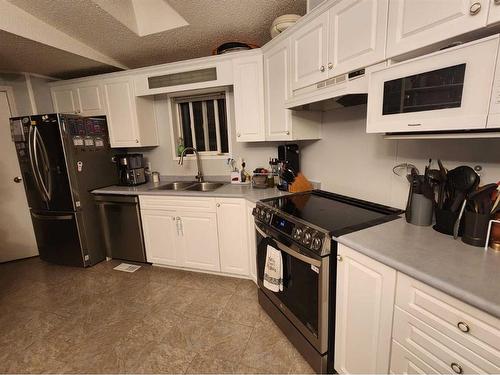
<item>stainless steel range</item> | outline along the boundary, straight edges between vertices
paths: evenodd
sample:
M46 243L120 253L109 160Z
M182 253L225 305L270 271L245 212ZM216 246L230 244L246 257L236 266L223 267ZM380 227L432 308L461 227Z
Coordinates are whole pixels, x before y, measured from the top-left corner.
M257 251L257 271L259 291L259 303L306 359L317 373L334 372L333 366L335 314L337 244L332 238L395 219L403 211L396 209L332 193L317 190L311 192L294 194L282 197L269 199L257 203L253 213L255 219ZM268 246L280 251L282 259L283 285L282 290L274 292L264 286L264 276Z

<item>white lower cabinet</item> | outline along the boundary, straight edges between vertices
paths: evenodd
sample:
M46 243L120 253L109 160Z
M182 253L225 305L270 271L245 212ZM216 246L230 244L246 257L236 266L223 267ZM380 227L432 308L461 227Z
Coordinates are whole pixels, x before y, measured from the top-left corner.
M215 213L193 212L187 212L179 211L177 218L179 229L179 236L181 265L185 267L204 270L215 271L220 271L219 251L218 247L217 226L217 218Z
M227 274L249 277L250 262L248 234L248 210L245 199L237 198L211 198L160 196L140 196L141 213L147 261L156 264L165 265L216 272Z
M395 294L396 271L339 243L338 251L337 274L335 348L335 370L340 373L388 373L391 343L392 323L392 318Z
M257 275L256 252L256 236L255 223L253 215L253 210L256 205L254 202L247 202L246 205L247 215L246 213L247 219L247 227L248 241L249 263L249 275L252 280L257 284Z
M176 211L154 210L141 210L142 225L143 229L145 246L147 250L146 257L148 262L176 266L180 265L179 254L179 248L177 239L176 224Z
M249 272L249 263L247 233L246 206L244 199L232 198L216 199L217 215L217 224L219 241L220 261L221 271L227 273L248 276Z

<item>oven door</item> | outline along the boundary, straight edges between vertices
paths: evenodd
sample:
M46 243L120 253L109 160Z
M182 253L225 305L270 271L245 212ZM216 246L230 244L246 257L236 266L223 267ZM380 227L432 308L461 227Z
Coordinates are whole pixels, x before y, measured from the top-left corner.
M367 119L367 133L393 133L447 131L470 129L485 129L495 71L499 37L495 36L395 64L370 73Z
M263 291L274 304L321 354L326 353L328 348L328 303L329 281L329 257L321 257L312 253L303 247L288 239L277 231L262 223L256 221L257 249L257 275L259 288ZM280 250L283 258L283 291L273 292L263 286L263 279L268 245Z

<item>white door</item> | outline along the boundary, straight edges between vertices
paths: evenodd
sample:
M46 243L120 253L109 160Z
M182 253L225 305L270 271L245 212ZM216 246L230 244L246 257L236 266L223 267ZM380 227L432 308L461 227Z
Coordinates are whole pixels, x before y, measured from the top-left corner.
M236 140L239 142L256 141L265 141L265 135L264 103L263 62L262 55L241 58L234 61L234 101L236 128Z
M247 202L247 211L246 215L247 221L248 250L249 256L249 273L252 280L257 284L257 277L256 254L256 235L254 218L252 214L253 210L256 205L252 202Z
M215 213L191 212L182 212L178 214L181 247L180 248L180 257L182 260L182 266L196 269L200 269L214 271L220 271L217 229L217 217Z
M135 98L133 90L133 82L129 79L125 78L106 82L103 84L104 90L104 94L107 107L107 120L111 146L114 147L127 147L139 145Z
M141 215L147 261L153 263L167 265L179 265L179 250L180 243L178 238L179 232L177 228L176 211L156 210L141 210Z
M244 199L217 199L216 208L217 206L217 217L219 244L220 264L222 272L236 274L245 276L249 276L249 260L247 235L247 211Z
M499 22L500 22L500 1L496 0L489 0L490 2L488 17L488 19L487 23L489 24L493 24Z
M0 161L0 194L2 198L2 202L0 205L0 262L4 262L38 255L37 247L24 188L22 182L18 183L14 182L14 177L21 177L21 174L16 152L15 145L12 141L10 132L9 117L16 114L14 106L13 96L0 88L0 147L3 151Z
M387 50L387 57L391 57L437 43L485 26L487 21L489 0L390 0L389 7Z
M79 112L78 102L76 97L76 93L72 86L60 86L51 88L51 92L54 108L56 112L61 113L70 113L75 114Z
M75 90L77 94L78 103L81 115L88 116L94 116L105 115L104 99L102 93L101 88L99 83L95 82L79 85Z
M339 245L337 267L335 354L334 367L340 373L352 374L361 373L388 373L389 368L393 313L395 294L396 271L343 245Z
M325 12L305 25L294 33L291 37L292 51L292 61L291 65L292 71L292 89L295 90L318 82L327 78L327 58L328 14L329 13Z
M387 25L388 0L342 0L330 8L329 13L328 40L328 67L330 76L334 76L365 67L385 59L385 49Z
M292 139L291 130L291 111L285 108L285 101L290 97L289 66L290 58L289 54L290 50L290 39L287 39L264 54L265 95L265 107L267 130L266 140L287 140Z

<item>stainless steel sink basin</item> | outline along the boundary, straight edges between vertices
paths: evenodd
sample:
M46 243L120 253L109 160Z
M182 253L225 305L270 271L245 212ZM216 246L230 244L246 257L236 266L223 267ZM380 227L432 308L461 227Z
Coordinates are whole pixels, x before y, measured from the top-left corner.
M153 190L183 190L194 184L198 184L197 182L193 181L176 181L178 182L174 182L159 186L152 189Z
M217 182L202 182L200 183L196 183L191 186L188 187L184 190L195 191L199 191L203 192L212 191L223 186L224 184L225 183Z

